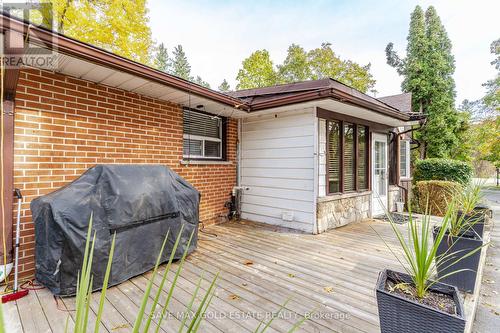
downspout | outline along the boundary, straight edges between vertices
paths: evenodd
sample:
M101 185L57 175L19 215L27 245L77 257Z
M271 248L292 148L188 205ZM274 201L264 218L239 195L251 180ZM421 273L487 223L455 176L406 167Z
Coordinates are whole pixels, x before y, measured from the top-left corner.
M242 123L241 125L242 119L240 118L238 119L238 123L237 132L238 130L237 137L237 159L236 164L237 162L236 169L236 187L240 188L241 180L241 133Z
M20 69L19 67L5 69L4 54L10 55L12 57L21 57L24 53L24 48L12 48L11 45L27 45L22 34L8 30L1 34L1 38L3 38L4 52L1 56L0 99L0 153L1 157L0 168L0 208L1 228L0 239L1 237L0 250L0 281L6 279L12 267L13 237L13 203L14 199L13 190L14 144L14 125L15 97Z
M392 130L389 132L391 136L390 143L391 144L396 140L398 140L401 135L414 132L414 131L422 129L425 126L427 118L423 115L420 115L424 117L420 119L419 120L419 126L417 127L413 127L400 133ZM405 202L408 202L408 189L402 186L400 181L400 177L399 176L395 185L402 190L404 194ZM420 146L420 142L417 141L417 147L413 148L410 148L410 150L418 148ZM396 152L397 158L399 158L399 152Z

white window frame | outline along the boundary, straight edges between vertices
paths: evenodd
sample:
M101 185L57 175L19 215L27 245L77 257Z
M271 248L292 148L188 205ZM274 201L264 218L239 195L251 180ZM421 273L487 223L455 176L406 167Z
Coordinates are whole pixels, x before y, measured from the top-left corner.
M399 166L400 178L404 179L408 179L411 178L410 171L410 140L406 139L402 139L401 141L400 139L400 148L399 146L400 151L398 152ZM402 168L401 167L401 149L405 149L406 150L405 159L405 173L407 174L403 175L401 172Z
M216 138L196 135L183 133L183 159L196 159L219 160L223 160L223 134L222 130L223 122L221 117L214 116L214 118L217 118L219 122L219 138ZM201 155L195 155L191 154L187 155L184 154L184 139L191 140L197 140L202 141L201 148ZM205 141L215 142L219 142L219 156L216 157L212 156L205 156ZM200 112L189 110L183 110L183 112L189 111L190 112L194 112L205 115L209 117L210 116ZM184 126L183 129L184 132Z

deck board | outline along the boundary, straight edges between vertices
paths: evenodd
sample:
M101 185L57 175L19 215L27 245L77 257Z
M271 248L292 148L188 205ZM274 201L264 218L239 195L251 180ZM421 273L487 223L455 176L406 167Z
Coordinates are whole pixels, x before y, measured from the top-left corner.
M218 313L219 317L209 317L202 323L201 332L215 333L226 332L253 332L265 314L275 313L288 301L281 315L272 322L268 332L286 332L307 313L313 311L314 315L300 327L299 332L379 332L379 326L374 288L379 272L384 268L402 270L380 237L396 246L397 242L388 223L373 220L369 220L316 235L312 235L246 221L227 223L206 228L207 233L200 232L197 251L191 254L186 261L168 310L172 315L184 311L196 286L199 276L204 274L197 303L208 289L212 278L219 272L216 292L209 309L210 314ZM11 332L62 332L67 318L72 326L74 313L74 298L62 298L57 304L48 290L39 290L3 308ZM145 289L152 272L147 272L108 290L102 324L102 332L130 332ZM161 332L178 332L182 319L171 316L163 323ZM171 283L179 263L174 263L167 275L166 282L159 303L164 304ZM159 286L167 265L162 265L154 281L147 309L149 312L154 294ZM93 294L92 309L89 320L93 331L100 293ZM160 304L156 309L157 315L163 308Z

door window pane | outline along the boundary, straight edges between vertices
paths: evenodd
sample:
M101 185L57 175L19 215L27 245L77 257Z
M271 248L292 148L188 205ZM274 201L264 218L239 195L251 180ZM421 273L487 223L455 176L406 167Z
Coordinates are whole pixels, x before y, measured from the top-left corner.
M386 143L378 141L375 141L375 153L374 160L375 158L374 177L375 177L374 182L374 189L376 193L381 196L385 196L387 192L386 183L386 171L387 166L386 153Z

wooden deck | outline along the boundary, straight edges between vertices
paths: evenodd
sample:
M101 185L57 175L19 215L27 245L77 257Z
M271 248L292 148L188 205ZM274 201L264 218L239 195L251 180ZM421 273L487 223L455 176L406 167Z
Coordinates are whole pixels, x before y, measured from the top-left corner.
M201 232L198 250L189 256L182 273L169 310L173 313L182 312L188 303L199 276L204 272L205 280L209 280L220 271L216 292L200 332L253 332L262 317L279 310L280 306L290 299L282 315L273 322L268 332L286 332L306 313L314 311L314 315L301 326L299 332L379 332L377 309L374 289L379 271L384 268L401 269L373 228L390 243L396 244L390 225L379 221L367 221L357 224L353 224L318 235L311 235L292 232L249 222L228 223L204 229L218 237ZM7 332L63 332L67 318L71 328L74 305L74 298L55 299L47 289L30 292L28 297L4 305L4 313L8 327ZM101 332L129 332L133 323L150 273L146 273L108 290ZM163 323L162 332L177 332L182 321L172 316ZM94 293L93 311L97 308L99 293ZM207 290L209 281L202 284L202 289ZM96 314L92 313L90 319L93 323ZM170 282L174 274L170 273L167 278Z

